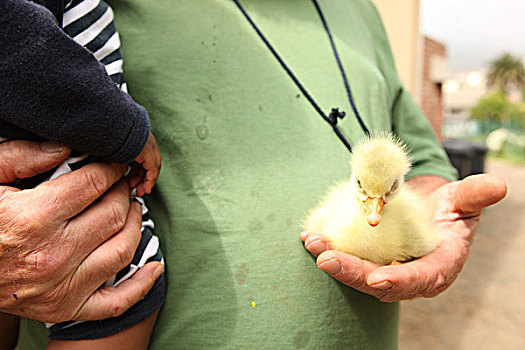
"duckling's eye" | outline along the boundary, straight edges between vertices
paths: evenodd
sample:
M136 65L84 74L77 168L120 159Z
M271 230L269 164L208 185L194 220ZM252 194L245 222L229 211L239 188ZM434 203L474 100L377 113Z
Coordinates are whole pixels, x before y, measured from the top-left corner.
M398 187L399 185L399 181L397 178L392 185L391 190L390 188L390 192L394 192Z
M356 180L358 187L358 191L364 195L366 195L366 192L362 186L361 182L357 179Z

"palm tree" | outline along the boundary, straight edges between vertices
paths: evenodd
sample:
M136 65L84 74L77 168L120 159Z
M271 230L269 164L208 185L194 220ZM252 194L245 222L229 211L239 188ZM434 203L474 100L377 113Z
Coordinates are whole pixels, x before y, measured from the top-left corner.
M524 92L525 90L525 68L522 61L520 59L513 56L507 51L498 58L491 62L488 77L488 86L497 88L506 94L509 88L514 87L520 89Z

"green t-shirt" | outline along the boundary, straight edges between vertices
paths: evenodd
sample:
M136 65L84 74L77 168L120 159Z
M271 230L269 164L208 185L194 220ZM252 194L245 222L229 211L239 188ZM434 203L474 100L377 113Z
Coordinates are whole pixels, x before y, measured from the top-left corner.
M343 285L319 269L298 238L305 215L335 183L350 178L349 153L330 128L313 109L230 0L120 0L110 2L114 9L124 51L126 77L132 96L148 110L163 156L162 173L153 195L147 198L166 260L168 277L168 296L152 337L151 349L393 349L397 347L398 303L386 304ZM320 4L332 31L359 111L371 131L393 130L408 144L414 164L410 176L431 174L453 179L455 175L421 111L402 85L396 72L388 41L376 10L369 0L320 0ZM353 144L365 136L351 110L328 38L312 2L304 0L242 0L243 5L312 96L327 113L336 106L348 114L338 125ZM31 322L24 322L20 349L39 348L45 338L45 330Z

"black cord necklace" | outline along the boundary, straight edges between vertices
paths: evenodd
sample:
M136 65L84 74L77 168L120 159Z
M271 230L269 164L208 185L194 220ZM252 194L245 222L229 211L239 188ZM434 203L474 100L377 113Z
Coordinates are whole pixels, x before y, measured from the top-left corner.
M238 0L233 0L239 9L268 48L302 93L318 113L326 122L330 124L333 130L349 151L352 152L351 145L337 127L337 121L345 116L345 112L339 110L339 108L332 108L331 113L327 116L313 98L280 56L245 10ZM364 123L358 111L353 98L347 78L330 30L317 0L312 0L329 38L332 49L343 79L348 98L353 111L361 127L366 135L370 137L370 132Z

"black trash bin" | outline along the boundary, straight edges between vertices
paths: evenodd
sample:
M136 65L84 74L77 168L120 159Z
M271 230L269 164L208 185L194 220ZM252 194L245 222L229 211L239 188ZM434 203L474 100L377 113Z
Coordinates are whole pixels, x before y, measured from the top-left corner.
M488 147L487 146L483 144L474 143L472 144L474 151L474 156L472 160L471 169L470 175L476 174L480 174L484 172L485 158L488 151Z
M452 164L458 170L459 179L462 179L467 176L484 172L485 157L488 149L485 145L477 144L467 140L457 139L448 139L441 142Z

